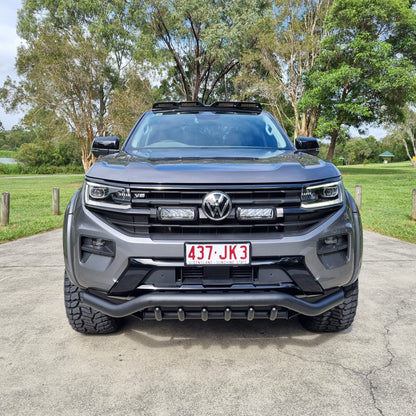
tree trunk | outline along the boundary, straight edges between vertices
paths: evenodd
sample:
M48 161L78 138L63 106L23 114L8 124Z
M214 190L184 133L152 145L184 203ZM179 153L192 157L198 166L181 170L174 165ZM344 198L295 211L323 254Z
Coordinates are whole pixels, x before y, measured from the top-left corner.
M81 151L81 158L83 166L85 173L90 168L95 161L96 159L92 153L91 151L91 147L92 141L94 137L80 137Z
M330 162L334 161L333 160L334 155L335 151L336 142L338 138L339 134L339 129L338 131L337 129L333 131L331 135L331 140L330 145L328 150L327 159Z
M301 123L300 134L301 136L306 137L308 136L307 121L306 117L306 113L302 113Z

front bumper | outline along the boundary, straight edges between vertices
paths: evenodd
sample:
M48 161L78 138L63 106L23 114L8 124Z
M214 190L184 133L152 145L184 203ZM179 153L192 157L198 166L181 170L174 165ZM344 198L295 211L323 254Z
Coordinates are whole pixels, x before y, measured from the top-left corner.
M250 241L252 248L252 267L257 270L254 280L233 279L232 274L227 275L227 280L214 285L211 274L203 274L198 285L191 279L183 278L182 271L189 268L184 265L184 240L178 239L154 240L148 237L137 237L124 234L109 225L83 206L81 194L77 193L69 205L65 216L64 233L64 253L66 270L72 283L80 287L85 304L110 316L119 317L137 314L144 319L200 319L204 321L210 319L271 319L288 318L298 313L307 316L317 316L344 302L344 288L355 281L361 266L362 248L362 232L358 209L349 193L342 208L309 232L299 235L283 235L279 238L258 239L239 235L219 236L218 240L235 241ZM319 253L320 243L325 236L345 235L347 243L341 261L327 261ZM82 240L86 237L99 238L113 241L114 257L91 253L83 257ZM200 236L190 240L204 242Z
M249 293L203 293L191 294L158 292L146 294L119 304L115 304L88 292L81 293L85 304L110 316L120 318L151 309L155 319L159 321L167 317L175 317L182 321L188 318L198 318L205 321L213 318L229 320L241 317L250 320L257 318L267 318L273 320L279 317L287 317L287 315L279 316L279 312L281 308L309 316L317 316L341 304L344 300L344 291L340 289L314 302L310 302L285 293L277 292ZM246 311L237 310L244 307ZM171 312L163 312L166 308ZM223 313L217 310L223 308ZM176 312L171 313L174 308ZM256 308L259 309L256 315Z

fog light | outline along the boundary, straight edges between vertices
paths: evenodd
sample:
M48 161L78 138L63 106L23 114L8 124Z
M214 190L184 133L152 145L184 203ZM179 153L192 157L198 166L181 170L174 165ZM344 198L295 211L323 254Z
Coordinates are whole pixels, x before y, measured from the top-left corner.
M99 254L98 255L114 257L115 255L115 245L113 241L100 238L81 237L81 253Z
M337 235L329 236L319 240L317 249L318 255L336 252L346 250L348 247L348 235L345 234L341 235Z
M330 236L332 237L328 237L324 239L324 243L327 245L336 245L338 242L338 237L336 236Z
M342 234L338 235L328 236L323 238L318 241L317 249L317 253L322 264L328 269L332 269L344 266L348 262L349 258L349 238L347 234Z
M158 215L161 220L194 220L196 215L195 213L195 209L193 208L159 208L158 211Z
M237 215L238 219L243 220L250 220L261 219L268 220L273 219L274 215L273 210L273 208L240 208L240 206L237 210Z
M104 240L100 238L96 239L92 239L92 245L97 248L100 248L104 246L105 244L105 240Z

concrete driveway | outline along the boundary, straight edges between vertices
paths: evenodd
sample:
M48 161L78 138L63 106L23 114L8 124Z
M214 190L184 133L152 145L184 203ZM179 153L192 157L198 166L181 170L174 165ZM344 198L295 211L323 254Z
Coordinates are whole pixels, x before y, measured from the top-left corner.
M152 323L129 319L122 332L109 336L84 336L73 331L67 323L63 303L63 261L61 251L61 231L59 230L0 245L0 415L216 415L416 415L416 246L365 231L365 254L361 277L359 309L353 328L340 334L321 335L306 332L296 320L272 322L265 321L199 322L193 321Z

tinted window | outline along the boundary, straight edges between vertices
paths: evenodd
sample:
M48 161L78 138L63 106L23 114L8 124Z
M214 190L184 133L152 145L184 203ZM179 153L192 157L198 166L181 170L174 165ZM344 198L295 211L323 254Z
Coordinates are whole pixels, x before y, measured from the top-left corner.
M130 137L123 150L132 153L140 149L165 148L196 148L200 147L219 148L257 148L290 149L291 147L284 135L270 117L264 114L224 113L202 112L198 113L149 113L143 118Z

